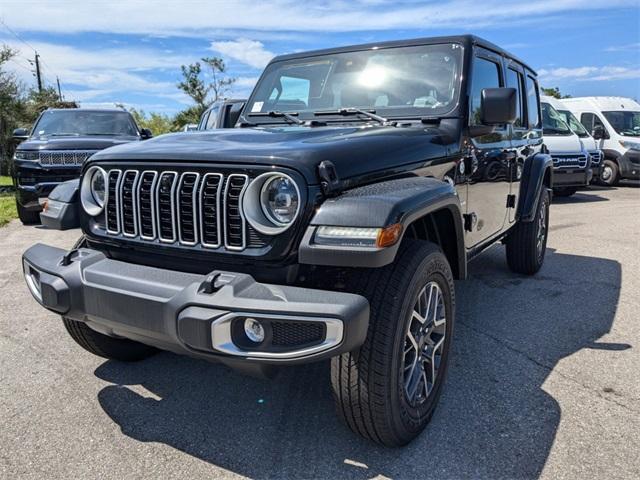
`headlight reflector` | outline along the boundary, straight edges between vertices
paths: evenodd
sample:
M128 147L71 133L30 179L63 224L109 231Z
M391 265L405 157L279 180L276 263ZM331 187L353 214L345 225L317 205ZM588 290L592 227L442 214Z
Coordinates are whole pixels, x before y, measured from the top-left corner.
M286 176L279 175L275 175L265 181L261 191L261 206L267 218L277 225L282 226L290 224L295 218L298 210L299 202L299 194L296 186L292 179Z
M81 185L80 192L81 203L85 211L92 216L97 216L103 211L107 198L107 192L106 188L107 180L107 173L100 167L96 166L92 166L84 174Z
M259 232L268 235L277 235L288 229L294 222L298 216L303 201L297 184L289 175L277 172L267 172L253 179L244 193L242 206L245 217L252 227Z

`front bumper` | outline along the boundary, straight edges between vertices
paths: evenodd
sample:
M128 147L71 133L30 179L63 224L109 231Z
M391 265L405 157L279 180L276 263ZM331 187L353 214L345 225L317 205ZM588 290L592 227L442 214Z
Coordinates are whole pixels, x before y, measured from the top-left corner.
M258 283L250 275L215 271L208 275L185 273L138 265L109 259L101 251L83 248L69 252L37 243L22 255L25 278L33 296L44 307L73 320L85 322L94 330L110 336L127 338L173 352L219 361L234 367L245 368L241 363L278 364L298 364L331 357L357 348L364 342L369 321L369 304L364 297L354 294ZM263 344L255 344L242 337L244 331L242 326L247 318L257 319L264 327L266 334ZM315 337L309 337L309 332L314 332Z
M591 168L582 169L560 168L554 168L553 175L553 188L562 187L580 187L589 185L593 177L593 172Z
M15 160L15 171L16 197L19 204L25 209L31 211L40 211L41 207L39 199L47 197L56 186L63 182L80 177L80 167L74 166L45 167L34 161L25 161Z

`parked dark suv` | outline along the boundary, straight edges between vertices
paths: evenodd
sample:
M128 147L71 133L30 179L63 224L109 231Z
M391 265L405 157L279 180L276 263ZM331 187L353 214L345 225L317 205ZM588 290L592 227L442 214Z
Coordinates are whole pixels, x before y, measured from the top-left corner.
M105 148L151 137L151 132L145 129L139 129L130 113L122 109L99 110L91 109L76 108L72 109L48 109L43 112L34 125L30 133L21 128L14 132L14 137L29 136L17 147L14 158L13 179L16 190L16 203L20 220L26 224L38 222L41 203L59 183L78 177L85 161L94 153Z
M127 361L141 360L162 349L220 362L244 371L268 371L275 367L331 358L331 382L339 415L354 432L387 446L406 444L426 427L441 393L449 361L455 316L454 279L465 279L469 261L495 242L504 242L508 266L516 273L535 274L542 266L546 249L552 168L551 156L543 154L537 81L533 69L496 46L474 36L454 36L362 45L281 56L269 63L244 108L237 128L190 134L165 135L141 144L124 145L94 155L83 168L80 192L84 236L70 252L38 243L24 253L25 279L36 301L61 316L69 333L80 346L97 355Z

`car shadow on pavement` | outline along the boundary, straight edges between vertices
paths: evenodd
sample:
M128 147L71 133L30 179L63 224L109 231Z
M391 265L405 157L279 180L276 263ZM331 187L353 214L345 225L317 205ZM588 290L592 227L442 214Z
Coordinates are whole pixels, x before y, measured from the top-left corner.
M107 361L94 372L99 378L112 383L98 393L99 404L128 437L144 442L159 442L227 470L253 478L343 478L366 479L379 475L391 478L458 478L462 477L533 478L540 476L554 440L562 412L558 403L542 386L558 361L584 348L625 349L628 345L608 345L597 340L611 329L618 302L621 278L621 264L607 259L560 254L548 249L545 267L534 277L517 276L507 271L503 248L495 246L470 265L470 279L457 283L457 319L452 364L440 404L427 430L406 448L385 449L355 436L337 420L333 410L329 381L329 364L325 362L286 369L273 381L242 376L220 365L164 353L134 365Z

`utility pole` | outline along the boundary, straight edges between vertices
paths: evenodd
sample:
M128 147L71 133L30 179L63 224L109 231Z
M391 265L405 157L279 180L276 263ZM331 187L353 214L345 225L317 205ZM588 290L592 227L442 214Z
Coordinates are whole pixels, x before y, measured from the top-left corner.
M63 102L63 96L62 98L60 83L59 78L60 77L56 76L57 87L58 89L59 101Z
M36 51L35 56L35 62L36 74L38 90L40 92L42 92L42 81L40 67L39 59L39 55Z

